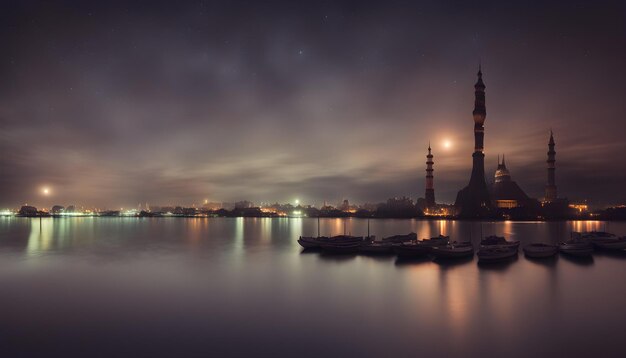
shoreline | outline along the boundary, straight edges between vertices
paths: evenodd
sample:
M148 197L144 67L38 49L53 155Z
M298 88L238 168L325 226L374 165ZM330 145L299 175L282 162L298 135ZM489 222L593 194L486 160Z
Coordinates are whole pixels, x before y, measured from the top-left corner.
M594 218L582 218L578 217L566 218L542 219L530 219L532 218L520 219L486 218L473 218L435 217L371 217L349 216L322 216L318 217L298 216L225 216L203 215L152 215L148 216L132 215L82 215L41 215L35 216L13 215L8 215L0 216L0 218L48 219L85 218L90 218L109 219L113 218L124 219L165 219L169 218L184 219L236 219L240 218L249 219L345 219L374 220L405 220L428 221L450 221L473 222L519 222L517 223L530 222L534 223L541 222L587 221L590 222L624 222L626 219Z

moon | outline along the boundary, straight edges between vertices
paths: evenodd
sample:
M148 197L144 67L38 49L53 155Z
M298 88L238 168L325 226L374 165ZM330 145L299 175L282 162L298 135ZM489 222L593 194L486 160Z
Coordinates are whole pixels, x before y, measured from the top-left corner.
M452 144L452 142L451 141L446 139L446 140L443 141L443 146L446 150L447 149L451 148Z
M43 189L42 187L42 193L47 196L48 195L50 194L50 189L48 187L44 187Z

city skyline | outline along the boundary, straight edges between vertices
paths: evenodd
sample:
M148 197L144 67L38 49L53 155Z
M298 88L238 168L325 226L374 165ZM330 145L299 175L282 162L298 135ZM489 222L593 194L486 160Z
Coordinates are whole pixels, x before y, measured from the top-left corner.
M605 205L626 203L622 186L626 178L626 163L616 159L626 147L621 128L626 111L621 99L626 85L624 26L618 14L624 7L616 3L586 9L583 2L543 6L511 4L481 4L458 8L452 18L448 6L437 2L393 6L329 4L318 6L277 2L271 5L203 3L174 6L156 2L150 9L119 3L64 6L59 4L20 3L7 5L0 15L7 50L0 62L0 124L0 207L15 207L27 202L36 205L71 204L117 208L148 202L162 204L236 200L318 203L325 201L380 202L390 197L425 195L424 156L430 140L435 158L435 194L438 202L452 203L471 172L473 83L479 60L488 83L489 111L485 141L485 175L489 184L497 167L497 155L504 153L516 181L531 197L542 198L545 192L547 140L552 129L558 143L558 196Z

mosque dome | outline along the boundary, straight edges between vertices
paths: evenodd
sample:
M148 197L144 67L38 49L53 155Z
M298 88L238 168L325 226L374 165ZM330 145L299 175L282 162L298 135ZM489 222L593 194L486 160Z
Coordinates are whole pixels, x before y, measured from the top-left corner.
M499 161L497 168L495 172L495 181L496 183L508 181L511 181L511 176L509 171L506 167L504 157L504 155L501 164Z

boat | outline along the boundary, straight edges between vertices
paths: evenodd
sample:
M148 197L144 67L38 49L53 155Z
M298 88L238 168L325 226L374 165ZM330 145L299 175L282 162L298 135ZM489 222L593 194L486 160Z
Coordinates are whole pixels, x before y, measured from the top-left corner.
M519 240L512 241L508 241L503 237L493 235L485 238L480 243L481 247L498 248L496 247L503 248L515 248L516 250L519 248L520 242Z
M450 258L458 258L469 257L474 255L474 250L473 246L471 242L467 241L468 242L456 242L450 243L445 246L441 246L433 247L431 253L433 255L437 258L443 258L441 259Z
M626 235L621 237L599 238L594 238L590 239L591 243L598 248L610 250L622 250L626 249Z
M413 241L417 240L417 234L413 232L410 233L405 235L396 235L388 237L382 238L382 241L386 242L397 243Z
M424 256L430 253L434 247L444 246L449 243L449 236L438 235L439 236L428 239L409 241L411 242L394 243L392 246L393 251L399 256L404 257L417 257Z
M513 247L504 247L499 245L497 246L484 246L478 251L477 255L479 259L479 262L498 262L507 260L517 256L518 252L517 248Z
M557 254L560 248L556 245L552 245L543 243L531 243L533 244L526 245L523 249L526 256L532 258L546 258L551 257Z
M449 236L447 236L439 235L439 236L428 239L424 239L419 241L419 243L426 246L433 247L445 246L449 244Z
M590 240L579 238L574 238L560 243L559 248L560 252L573 256L590 256L593 252L593 246Z
M330 244L353 243L357 243L360 245L363 241L363 237L357 237L345 235L338 235L340 236L326 237L323 236L319 237L308 237L300 236L298 242L302 247L307 249L312 248L317 248L321 247L321 244Z
M329 253L340 254L353 254L357 253L362 245L361 243L346 242L342 243L332 243L326 242L320 244L320 248L324 251Z
M359 252L366 254L389 254L393 253L392 244L391 242L377 241L372 241L364 243L360 246Z
M419 242L403 242L405 243L393 244L391 249L400 257L420 257L428 255L432 250L432 246L425 245Z
M322 237L310 237L300 236L298 240L298 242L302 247L306 249L315 248L319 248Z

